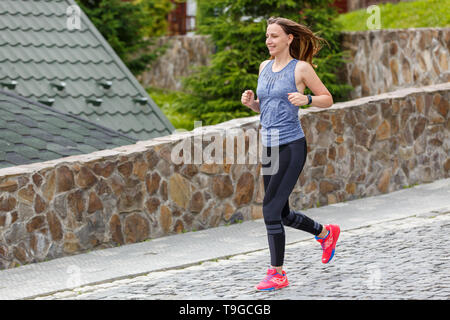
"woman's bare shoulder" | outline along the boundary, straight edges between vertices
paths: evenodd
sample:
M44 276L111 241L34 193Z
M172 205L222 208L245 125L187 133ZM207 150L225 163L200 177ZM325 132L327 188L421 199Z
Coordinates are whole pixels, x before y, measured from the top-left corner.
M307 61L299 60L298 60L296 64L296 69L303 69L307 68L311 66Z
M296 64L295 69L296 82L299 82L304 80L311 72L312 67L311 64L306 61L300 60L298 60Z
M261 63L259 69L259 75L261 72L267 64L268 63L272 60L266 60L262 62Z

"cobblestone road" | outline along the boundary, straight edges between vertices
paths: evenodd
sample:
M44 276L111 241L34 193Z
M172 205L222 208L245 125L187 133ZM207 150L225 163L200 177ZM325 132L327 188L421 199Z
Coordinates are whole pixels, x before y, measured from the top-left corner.
M256 299L446 299L450 299L450 213L438 214L432 213L374 225L341 233L334 259L327 265L321 264L321 247L313 238L286 246L285 268L291 286L274 292L258 292L253 287L264 277L269 261L269 251L265 250L234 256L228 259L220 259L181 269L150 273L146 275L97 285L87 286L68 291L60 292L36 299L156 299Z

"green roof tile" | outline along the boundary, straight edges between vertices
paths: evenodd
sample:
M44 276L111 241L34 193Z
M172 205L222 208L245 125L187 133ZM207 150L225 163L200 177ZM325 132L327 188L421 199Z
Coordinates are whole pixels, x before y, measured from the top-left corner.
M21 135L11 130L0 130L0 135L4 141L14 144L16 141L20 141L22 137Z
M24 136L22 142L24 144L34 148L37 150L44 149L46 148L47 142L33 136Z
M54 152L47 150L42 150L40 153L41 162L42 161L47 161L56 159L61 157L60 155Z
M21 155L25 158L30 159L40 159L38 150L32 147L24 145L25 144L18 145L16 144L15 152Z

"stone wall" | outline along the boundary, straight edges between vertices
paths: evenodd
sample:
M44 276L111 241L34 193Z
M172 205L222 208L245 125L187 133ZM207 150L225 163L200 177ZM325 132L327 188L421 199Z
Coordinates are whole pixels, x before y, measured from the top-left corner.
M158 38L156 42L156 46L161 46L169 42L169 46L164 54L151 65L148 67L148 71L143 72L137 79L145 89L150 86L160 88L174 90L179 90L182 88L181 81L182 77L189 75L192 71L192 67L207 65L209 62L211 54L214 53L215 47L208 36L196 35L191 36L167 36Z
M343 32L342 48L350 52L350 62L346 63L345 75L344 79L355 88L350 95L351 99L373 95L397 90L402 88L426 86L450 81L449 59L450 55L450 28L413 28L401 30L377 30L357 32Z
M234 120L212 126L201 127L189 132L180 132L127 146L40 163L0 169L0 268L7 268L101 248L137 242L170 234L213 227L243 220L261 218L264 193L259 161L252 163L250 159L256 143L247 133L259 131L259 116ZM421 183L449 177L450 162L449 157L450 134L449 107L450 83L421 88L413 88L347 102L334 104L331 108L316 111L299 109L299 114L307 139L308 153L306 165L290 198L291 206L297 210L390 192L412 184ZM174 155L186 155L177 149L181 142L197 141L205 149L215 143L205 138L215 134L223 135L222 145L236 141L225 158L235 159L222 164L203 161L180 163L174 162ZM241 144L229 133L231 129L246 131L237 135L246 142ZM242 164L237 164L237 150L246 157Z

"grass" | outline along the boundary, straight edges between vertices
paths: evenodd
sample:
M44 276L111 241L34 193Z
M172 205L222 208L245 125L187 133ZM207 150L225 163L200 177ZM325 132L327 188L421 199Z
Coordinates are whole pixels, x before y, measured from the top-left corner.
M194 129L194 122L195 118L188 114L181 114L178 112L173 111L173 105L175 104L175 100L181 97L183 97L184 93L177 91L156 88L154 87L150 87L146 89L146 90L156 104L174 126L177 129L184 129L190 131Z
M380 19L381 29L398 29L413 28L436 27L450 27L450 0L420 0L409 2L402 2L394 4L390 3L376 5L380 8ZM370 16L374 14L374 11L367 12L365 8L337 16L335 21L342 25L341 31L364 31L369 30L367 23Z
M402 186L402 189L412 188L418 185L418 183L412 183L414 184L406 185Z

